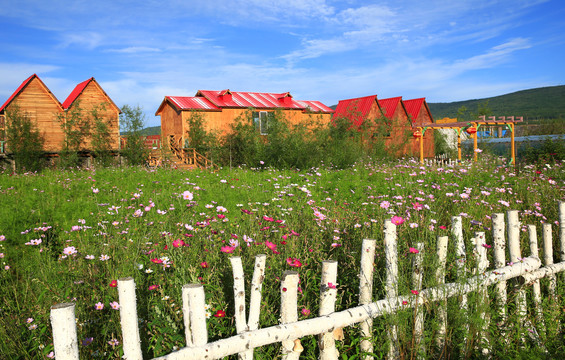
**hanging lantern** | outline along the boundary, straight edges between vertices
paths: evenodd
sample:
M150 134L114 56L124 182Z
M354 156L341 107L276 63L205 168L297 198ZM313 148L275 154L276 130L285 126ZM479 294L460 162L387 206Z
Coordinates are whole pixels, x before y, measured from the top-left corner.
M471 135L476 133L477 131L476 127L469 127L466 131L467 133Z
M413 137L415 138L419 138L422 137L422 133L420 131L416 131L413 133Z

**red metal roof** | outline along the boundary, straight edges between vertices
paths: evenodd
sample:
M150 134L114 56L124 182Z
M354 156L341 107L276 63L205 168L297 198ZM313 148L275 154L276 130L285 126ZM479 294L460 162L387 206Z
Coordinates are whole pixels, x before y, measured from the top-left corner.
M89 79L82 82L77 85L71 93L66 99L63 103L62 105L65 110L67 110L86 87L94 78L93 77Z
M2 113L9 104L13 101L16 96L20 94L27 85L35 78L36 78L53 98L60 107L62 105L59 101L54 95L41 80L36 74L34 74L28 78L22 82L22 83L0 108L0 113Z
M343 117L347 118L353 122L356 126L360 126L365 118L369 115L372 106L377 100L377 95L371 95L371 96L342 100L339 101L334 113L333 119L337 119L339 117Z
M402 98L400 97L392 97L394 98L381 99L377 100L382 110L385 117L389 118L389 119L393 117L396 109Z
M417 98L419 99L403 100L403 102L405 107L408 115L411 116L412 121L414 121L417 119L423 104L424 104L425 98Z
M155 114L157 115L161 112L164 102L169 101L173 104L180 110L204 110L221 111L221 108L242 108L271 109L275 108L304 110L309 109L312 111L330 113L334 111L318 101L295 101L290 93L233 92L228 89L220 91L199 90L194 97L167 96Z

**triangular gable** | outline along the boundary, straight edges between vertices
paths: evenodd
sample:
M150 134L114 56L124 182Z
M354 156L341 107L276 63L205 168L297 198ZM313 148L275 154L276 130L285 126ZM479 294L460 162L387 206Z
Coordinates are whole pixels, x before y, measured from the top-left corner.
M37 79L41 85L48 94L59 107L63 109L61 104L55 96L37 75L33 73L33 75L26 79L22 83L16 90L0 108L0 113L4 112L6 107L20 94L33 79Z
M377 100L382 110L383 114L386 118L390 119L393 117L398 106L400 104L402 105L401 101L402 97L392 97L394 98L380 99Z
M168 103L174 108L178 111L187 110L198 110L217 111L221 111L221 109L217 107L204 97L195 97L173 96L166 96L162 102L156 112L154 116L159 116L163 110L166 104Z
M407 112L411 117L412 123L414 124L422 113L427 113L430 120L430 124L434 122L433 117L425 99L426 98L417 98L419 99L403 100Z
M112 105L117 109L119 113L122 113L120 109L112 100L93 77L80 83L75 87L71 93L63 103L62 105L65 110L68 110L84 90L90 83L94 84L103 94L107 98L108 102Z
M375 103L378 107L377 95L371 95L371 96L342 100L339 101L333 115L334 120L340 117L344 117L350 120L355 126L360 126L363 122L369 115L372 107Z

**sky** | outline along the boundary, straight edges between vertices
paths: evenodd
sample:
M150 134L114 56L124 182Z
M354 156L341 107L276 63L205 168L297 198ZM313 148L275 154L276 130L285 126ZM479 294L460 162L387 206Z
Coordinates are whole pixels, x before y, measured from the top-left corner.
M318 100L329 106L337 104L339 100L372 95L382 98L402 96L404 100L425 97L427 102L449 102L490 97L532 88L565 84L565 3L561 0L446 0L357 1L353 0L158 0L95 0L0 0L0 104L4 103L27 77L36 73L62 103L77 84L93 76L119 108L125 104L141 107L146 115L146 126L160 125L160 118L154 115L165 96L194 96L198 90L221 90L282 93L289 91L296 100Z

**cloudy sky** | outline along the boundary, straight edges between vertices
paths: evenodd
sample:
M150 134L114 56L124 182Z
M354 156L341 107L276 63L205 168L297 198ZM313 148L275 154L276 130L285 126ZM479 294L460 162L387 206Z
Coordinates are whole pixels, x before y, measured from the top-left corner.
M159 125L159 119L154 114L165 95L193 96L198 89L267 92L290 92L297 100L319 100L331 107L341 99L377 94L381 98L401 96L405 99L424 97L430 102L447 102L488 97L530 88L565 84L565 3L561 0L445 0L358 1L354 0L158 0L95 0L0 0L0 103L4 102L27 77L36 73L62 102L78 82L94 77L119 107L125 104L141 106L147 115L147 126Z

